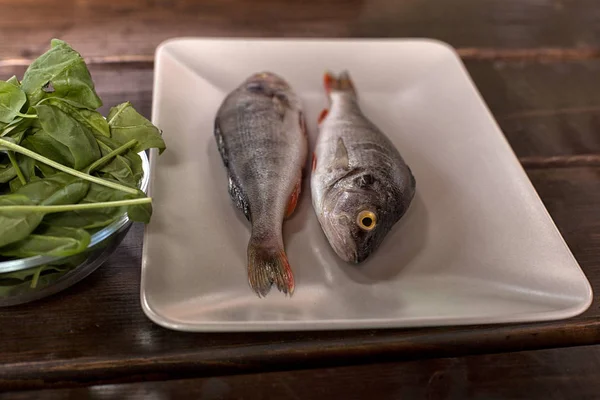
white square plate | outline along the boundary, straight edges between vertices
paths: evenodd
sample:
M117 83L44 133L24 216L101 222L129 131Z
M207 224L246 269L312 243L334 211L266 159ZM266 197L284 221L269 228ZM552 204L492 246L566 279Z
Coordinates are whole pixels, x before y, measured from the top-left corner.
M500 323L560 319L575 316L588 308L593 297L590 286L455 52L446 44L429 40L249 40L192 38L167 41L157 49L152 121L163 130L168 149L161 157L152 154L150 195L154 198L154 214L145 234L140 298L145 312L155 322L171 329L194 331L316 330ZM350 266L337 259L320 228L311 205L307 178L296 214L283 226L286 250L296 278L296 293L289 299L274 288L266 298L259 299L247 284L246 253L250 227L228 197L226 173L216 148L213 132L214 115L225 95L253 72L268 70L281 74L299 93L305 104L311 148L315 140L317 115L327 105L321 79L325 70L336 72L347 68L354 79L363 111L390 137L411 167L417 181L417 194L407 214L363 266Z

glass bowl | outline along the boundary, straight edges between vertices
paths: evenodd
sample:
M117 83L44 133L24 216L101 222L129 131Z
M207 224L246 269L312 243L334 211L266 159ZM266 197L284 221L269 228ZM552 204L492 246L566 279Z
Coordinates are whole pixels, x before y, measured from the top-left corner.
M120 244L133 224L125 214L119 219L92 235L90 244L84 252L67 257L37 256L0 262L0 307L9 306L30 302L54 294L67 288L82 280L102 265ZM19 279L15 279L16 284L9 286L1 284L3 274L10 272L21 272L23 277L38 274L38 278L18 284ZM142 162L143 174L139 189L147 193L149 178L149 165L148 158L145 152L139 152ZM46 266L44 273L40 274L38 272L42 266Z

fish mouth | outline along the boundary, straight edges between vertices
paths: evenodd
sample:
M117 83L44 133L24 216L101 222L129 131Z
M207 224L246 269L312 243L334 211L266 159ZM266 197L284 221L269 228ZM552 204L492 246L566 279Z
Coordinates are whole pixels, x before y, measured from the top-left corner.
M343 261L355 264L361 262L357 249L356 243L351 238L349 234L345 234L326 218L325 219L326 222L323 225L323 230L333 250Z

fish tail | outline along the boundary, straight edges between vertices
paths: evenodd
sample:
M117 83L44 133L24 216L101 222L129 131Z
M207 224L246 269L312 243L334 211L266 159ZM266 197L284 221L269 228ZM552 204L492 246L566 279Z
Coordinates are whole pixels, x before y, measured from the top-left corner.
M253 236L250 240L248 248L248 272L249 284L259 297L265 297L269 292L272 284L275 284L279 291L291 296L295 289L294 277L285 252L281 245L273 245L271 241L267 241Z
M327 93L331 93L333 91L337 91L350 92L356 95L355 87L351 78L347 71L344 71L337 76L327 71L324 76L324 86Z

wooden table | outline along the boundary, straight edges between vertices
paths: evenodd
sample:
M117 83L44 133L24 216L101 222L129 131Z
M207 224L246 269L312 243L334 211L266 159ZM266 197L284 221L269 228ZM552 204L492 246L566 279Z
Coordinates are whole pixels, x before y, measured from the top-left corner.
M27 305L0 310L0 390L12 391L1 398L147 398L152 393L169 398L345 398L362 398L368 393L390 398L417 397L452 399L473 398L594 398L600 386L596 377L600 361L600 318L598 297L583 315L564 321L529 324L393 330L244 334L190 334L170 331L154 325L144 315L138 302L142 229L137 225L109 261L88 279L58 295ZM154 48L164 39L179 36L433 37L456 46L467 68L596 292L600 293L600 13L596 0L554 0L530 2L511 0L412 0L258 1L228 0L201 1L185 0L0 0L0 79L22 74L30 60L46 50L52 37L65 39L86 57L106 112L111 105L128 100L148 118L151 110Z

